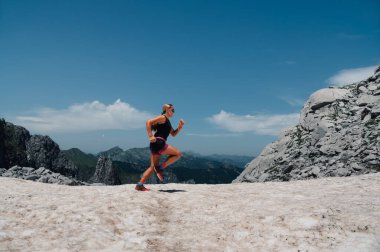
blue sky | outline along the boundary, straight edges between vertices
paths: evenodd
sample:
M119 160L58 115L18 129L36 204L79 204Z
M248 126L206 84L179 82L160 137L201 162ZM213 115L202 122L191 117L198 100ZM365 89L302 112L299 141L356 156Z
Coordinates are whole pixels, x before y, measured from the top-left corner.
M182 117L187 122L180 135L168 142L182 150L190 150L204 154L220 153L229 154L258 155L265 145L275 140L283 128L296 124L303 104L314 91L333 85L340 85L362 79L371 74L375 66L380 64L380 2L375 0L353 1L264 1L35 1L0 0L0 117L25 127L35 134L49 135L64 149L78 147L84 151L95 153L117 145L125 149L149 146L145 126L145 120L160 113L163 103L173 103L177 113L171 120L174 127Z

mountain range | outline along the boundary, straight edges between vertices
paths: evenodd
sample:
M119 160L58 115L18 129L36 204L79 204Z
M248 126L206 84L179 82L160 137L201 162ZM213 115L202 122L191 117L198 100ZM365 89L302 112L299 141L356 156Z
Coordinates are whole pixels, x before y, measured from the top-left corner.
M229 183L238 176L243 169L245 164L252 160L252 157L245 156L223 155L217 155L203 156L199 154L191 152L183 152L181 158L175 163L167 168L176 176L176 182L189 183L210 183L214 184L223 183ZM62 151L64 155L78 167L78 179L85 181L89 181L96 169L97 161L100 157L109 157L112 161L112 165L117 168L122 184L136 182L144 171L150 166L150 152L149 148L135 148L124 150L117 146L105 151L101 152L95 155L85 153L77 148ZM156 179L152 179L151 183L156 183ZM164 157L160 160L163 161Z
M166 170L166 182L185 183L207 183L214 184L225 183L279 181L299 180L333 176L347 176L378 172L380 171L380 66L373 75L365 80L345 86L325 88L317 91L311 95L301 111L299 124L286 130L278 140L266 146L260 155L256 158L244 156L222 155L203 156L193 152L183 152L181 158ZM0 122L0 176L16 177L50 183L81 184L96 182L105 183L135 183L150 164L150 148L135 148L124 150L118 146L94 155L85 153L77 148L61 151L58 145L49 136L31 135L27 129L7 122L3 118ZM148 183L157 183L156 176L152 176ZM105 173L113 177L103 177Z

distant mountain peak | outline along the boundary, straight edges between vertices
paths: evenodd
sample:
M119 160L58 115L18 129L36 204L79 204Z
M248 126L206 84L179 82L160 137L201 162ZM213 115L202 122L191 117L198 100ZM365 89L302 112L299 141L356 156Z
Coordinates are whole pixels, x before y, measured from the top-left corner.
M98 156L109 156L111 157L119 155L125 151L118 146L114 146L116 147L113 147L108 150L98 153L97 157Z
M118 146L114 146L116 147L113 147L107 151L121 152L125 151L124 150Z

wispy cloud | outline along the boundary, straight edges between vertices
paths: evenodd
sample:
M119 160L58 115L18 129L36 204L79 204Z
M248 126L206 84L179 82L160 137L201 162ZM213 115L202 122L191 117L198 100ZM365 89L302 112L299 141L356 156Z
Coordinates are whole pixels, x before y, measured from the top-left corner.
M280 96L279 98L289 104L290 106L295 107L299 107L304 105L305 101L305 100L297 98L285 96Z
M375 64L374 66L370 66L361 68L345 69L344 69L340 71L336 74L328 79L327 81L330 85L341 86L348 84L350 84L364 80L374 74L374 70L375 70L377 66Z
M238 115L221 110L221 112L208 118L210 122L223 128L231 132L239 133L246 132L253 132L259 135L271 135L278 136L284 129L297 124L299 121L299 114L297 113L292 114L276 115Z
M294 65L297 63L295 61L291 60L285 60L287 61L282 61L277 63L278 65L282 65L289 66Z
M193 133L188 133L185 135L198 137L211 138L228 137L232 137L239 136L242 134L236 133L219 134L209 134Z
M42 133L49 132L79 132L95 130L121 129L125 130L145 127L145 121L152 116L149 112L140 111L119 99L112 104L106 105L98 101L73 105L65 109L60 110L49 108L41 109L28 116L18 116L15 121L19 124L24 126L33 131Z
M365 38L367 36L365 36L361 34L357 34L343 33L344 32L338 34L338 38L349 40L356 40Z

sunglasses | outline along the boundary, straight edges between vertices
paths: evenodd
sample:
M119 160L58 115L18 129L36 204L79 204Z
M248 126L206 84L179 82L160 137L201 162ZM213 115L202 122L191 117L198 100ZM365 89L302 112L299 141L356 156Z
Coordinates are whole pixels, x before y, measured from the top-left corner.
M175 109L174 108L171 110L174 114L175 113Z

